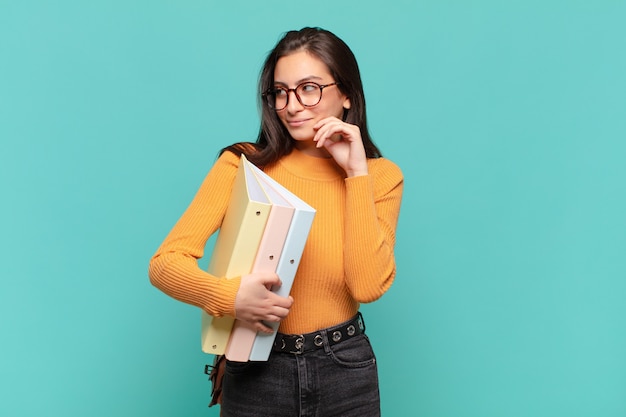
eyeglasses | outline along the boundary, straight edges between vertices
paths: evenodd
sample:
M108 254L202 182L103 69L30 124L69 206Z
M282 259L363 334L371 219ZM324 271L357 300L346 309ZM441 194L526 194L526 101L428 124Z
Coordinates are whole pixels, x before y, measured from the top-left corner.
M289 93L293 91L299 103L305 107L311 107L315 106L321 101L323 89L330 86L339 85L336 82L323 85L318 84L314 82L307 81L295 87L290 89L282 87L276 87L265 92L262 95L269 107L277 111L283 110L287 106L289 99Z

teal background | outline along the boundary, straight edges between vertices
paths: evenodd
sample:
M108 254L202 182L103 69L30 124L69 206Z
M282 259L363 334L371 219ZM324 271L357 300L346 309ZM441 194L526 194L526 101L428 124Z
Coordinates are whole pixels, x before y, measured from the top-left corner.
M283 31L314 24L334 31L350 45L359 59L366 91L372 133L384 154L402 167L406 183L397 241L398 277L393 287L381 300L363 308L379 361L383 416L480 417L626 417L626 162L626 3L622 1L399 1L383 3L325 0L315 2L251 1L0 1L0 268L0 416L218 416L218 409L207 409L210 386L202 372L209 358L200 352L198 309L171 300L148 284L148 259L189 202L220 148L238 140L254 140L258 124L255 85L262 61Z

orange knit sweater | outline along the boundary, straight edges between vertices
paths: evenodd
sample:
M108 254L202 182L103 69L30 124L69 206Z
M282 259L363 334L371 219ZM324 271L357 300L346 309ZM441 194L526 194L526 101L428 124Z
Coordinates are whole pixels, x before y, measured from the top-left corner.
M392 284L395 274L394 244L403 186L403 177L399 168L389 160L382 158L368 160L369 175L348 178L332 159L316 158L295 150L264 171L317 210L316 214L291 291L294 303L287 318L282 321L279 330L284 333L301 334L332 326L349 319L357 312L360 303L372 302L382 296ZM149 270L150 281L165 293L179 300L200 307L213 316L234 315L235 298L241 277L227 279L211 275L198 267L197 259L202 258L207 239L218 230L226 210L240 157L226 151L218 159L206 177L192 202L151 259Z

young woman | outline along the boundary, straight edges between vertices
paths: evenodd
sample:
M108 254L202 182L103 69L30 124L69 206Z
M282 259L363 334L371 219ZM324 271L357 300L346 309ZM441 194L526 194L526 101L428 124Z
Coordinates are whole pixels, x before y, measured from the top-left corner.
M149 275L153 284L174 298L199 307L214 316L229 315L252 324L259 331L272 331L264 322L281 322L274 349L267 362L226 363L221 406L222 416L375 416L380 415L377 366L359 309L359 304L375 301L387 291L395 277L394 243L403 187L403 175L396 165L383 157L370 138L367 126L364 94L357 62L349 47L331 32L316 27L286 33L267 57L259 81L262 110L260 133L255 143L238 143L223 149L190 205L150 261ZM266 289L271 285L280 285L280 278L274 274L252 274L230 279L210 275L196 265L209 237L218 230L226 210L241 153L317 211L289 297L280 297Z

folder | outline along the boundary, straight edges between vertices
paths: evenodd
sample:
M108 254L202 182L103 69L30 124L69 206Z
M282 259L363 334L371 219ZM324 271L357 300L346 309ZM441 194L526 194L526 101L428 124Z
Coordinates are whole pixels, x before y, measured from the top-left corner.
M265 181L257 177L272 205L263 236L262 237L253 267L251 272L268 272L275 273L291 223L295 208ZM257 331L253 326L243 320L235 320L225 353L227 360L242 362L248 361Z
M208 272L218 277L232 278L250 273L270 214L271 202L260 185L256 177L247 166L252 166L242 154L226 213L216 239L213 252L208 267ZM218 355L224 354L234 321L233 317L213 317L202 310L201 325L201 346L203 352Z
M278 264L276 268L276 272L282 282L280 286L271 290L279 295L285 297L289 295L315 215L316 210L303 201L258 168L252 165L252 170L260 179L282 195L295 209ZM280 323L267 323L274 331L270 334L257 332L249 357L249 361L267 361Z

